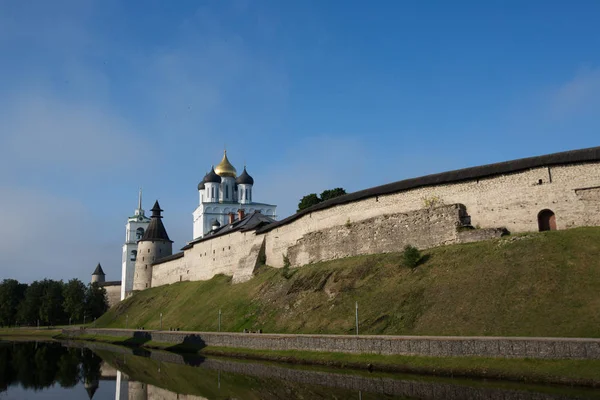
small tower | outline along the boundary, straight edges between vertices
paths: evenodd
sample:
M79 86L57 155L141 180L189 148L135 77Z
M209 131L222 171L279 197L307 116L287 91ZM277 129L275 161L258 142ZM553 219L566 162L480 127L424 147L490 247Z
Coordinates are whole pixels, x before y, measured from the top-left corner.
M252 187L254 183L254 179L247 173L245 165L244 169L241 175L236 179L236 183L238 186L238 198L240 204L247 204L251 203L252 199Z
M138 249L137 258L135 264L135 274L133 282L133 290L143 290L151 287L152 279L152 265L161 258L172 255L172 242L169 238L165 228L162 222L161 209L157 200L152 209L152 215L147 229L144 234L143 238L138 242Z
M92 274L91 284L96 282L99 283L104 283L105 281L105 274L100 264L101 263L98 263L96 268Z

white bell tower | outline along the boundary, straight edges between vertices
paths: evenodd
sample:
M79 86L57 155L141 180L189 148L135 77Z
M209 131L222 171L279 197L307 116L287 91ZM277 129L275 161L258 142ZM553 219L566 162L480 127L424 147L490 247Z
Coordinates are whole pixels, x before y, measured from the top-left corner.
M128 218L126 225L126 238L123 246L122 261L121 301L123 300L132 292L135 268L135 263L137 256L138 241L141 240L150 222L150 218L145 216L145 212L142 208L142 190L140 187L138 201L138 206L133 215Z

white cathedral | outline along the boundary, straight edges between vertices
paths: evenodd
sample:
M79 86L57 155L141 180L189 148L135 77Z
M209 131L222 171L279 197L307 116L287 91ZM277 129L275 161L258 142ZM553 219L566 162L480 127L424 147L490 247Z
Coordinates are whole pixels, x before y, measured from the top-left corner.
M253 202L253 190L254 180L247 172L245 166L242 173L238 176L235 168L229 161L225 150L221 162L207 173L198 185L199 204L193 214L193 239L201 238L212 230L227 224L237 215L239 210L243 210L244 215L258 211L262 214L276 219L276 205Z
M232 222L241 215L250 214L257 211L264 215L276 219L276 205L253 202L253 190L254 180L248 173L245 166L242 173L238 176L235 167L228 161L226 150L221 161L207 173L197 187L199 195L199 205L193 213L193 236L192 240L201 238L213 231ZM120 300L124 299L132 292L138 245L138 241L143 238L151 219L145 216L145 212L142 208L142 192L140 188L138 199L138 206L133 215L127 219L125 242L122 249L122 277L120 289Z

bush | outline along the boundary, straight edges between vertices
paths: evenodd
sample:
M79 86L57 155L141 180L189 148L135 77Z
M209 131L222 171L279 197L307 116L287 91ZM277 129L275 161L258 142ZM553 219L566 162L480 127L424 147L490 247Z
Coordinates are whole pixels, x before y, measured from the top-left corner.
M291 277L290 268L291 264L288 256L287 255L283 255L283 267L281 271L282 276L286 279L288 279Z
M403 264L407 267L412 268L417 267L422 258L421 252L415 247L408 244L404 249L402 255Z

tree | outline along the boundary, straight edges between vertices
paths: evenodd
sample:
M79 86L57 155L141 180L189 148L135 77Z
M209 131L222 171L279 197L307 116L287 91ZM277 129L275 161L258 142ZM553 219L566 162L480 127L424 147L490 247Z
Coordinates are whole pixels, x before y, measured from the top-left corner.
M20 284L17 280L11 279L4 279L0 285L0 325L8 325L15 324L17 320L17 314L19 305L25 297L25 292L27 288L27 284Z
M346 191L342 188L333 188L335 189L326 190L321 193L320 197L321 201L326 201L333 198L346 194Z
M312 193L305 196L301 199L298 205L298 212L324 201L346 194L346 191L342 188L336 188L332 189L329 189L322 192L320 198L316 193Z
M320 198L318 197L316 193L312 193L303 197L300 201L298 205L298 209L297 212L301 211L309 207L319 203L321 202Z
M39 311L46 282L47 281L35 281L26 288L25 296L18 308L18 320L25 324L36 325L39 318Z
M45 280L45 289L42 296L39 312L41 322L52 325L59 323L65 320L65 315L63 307L64 300L63 293L63 289L64 283L61 281Z
M96 282L89 283L86 291L85 302L85 310L86 316L90 318L89 320L92 320L102 315L108 309L108 305L106 297L106 290Z
M63 307L66 314L73 322L78 321L82 321L85 309L86 295L86 287L84 283L78 279L72 279L64 285L63 294L64 300Z

